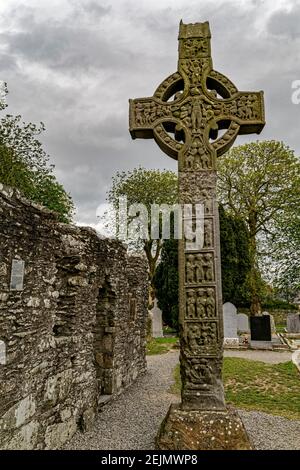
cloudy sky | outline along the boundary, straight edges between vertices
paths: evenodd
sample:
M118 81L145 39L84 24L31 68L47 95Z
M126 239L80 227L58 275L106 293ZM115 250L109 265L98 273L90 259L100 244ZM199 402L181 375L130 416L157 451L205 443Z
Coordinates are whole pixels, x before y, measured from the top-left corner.
M212 34L212 49L214 68L228 76L240 90L265 90L267 126L261 135L237 138L236 145L255 138L283 140L300 155L300 135L299 128L300 106L292 103L292 82L300 79L300 0L237 0L113 0L0 0L0 78L8 83L9 91L7 112L22 115L25 121L44 122L47 128L42 140L56 168L56 175L73 197L77 208L76 220L81 223L96 224L96 207L105 200L105 194L110 185L111 176L118 170L127 170L141 165L148 168L166 168L176 170L176 162L163 154L152 140L131 140L128 130L128 98L152 95L158 84L167 76L176 70L178 25L181 17L185 23L209 20Z

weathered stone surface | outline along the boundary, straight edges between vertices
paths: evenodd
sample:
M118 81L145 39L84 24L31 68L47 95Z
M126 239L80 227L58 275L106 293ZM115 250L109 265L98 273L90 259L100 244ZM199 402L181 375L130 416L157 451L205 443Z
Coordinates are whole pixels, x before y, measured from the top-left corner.
M72 418L67 421L60 423L54 424L48 427L47 427L45 435L45 449L57 449L73 436L77 429L77 426L75 418Z
M221 411L201 411L197 410L189 411L184 410L178 405L171 405L168 413L162 424L156 439L156 448L160 450L251 450L252 446L250 442L242 422L238 414L234 410L228 409Z
M95 411L92 407L85 410L82 415L82 419L80 424L81 428L81 430L86 431L88 431L92 429L95 417ZM101 406L98 401L98 407L99 405Z
M33 448L37 449L58 447L75 432L77 426L84 430L90 428L103 394L117 395L147 369L145 353L146 343L148 285L147 264L143 258L129 256L124 245L115 240L101 239L93 229L58 223L54 214L22 198L18 192L0 185L0 339L2 346L0 362L0 448ZM11 290L11 268L13 259L24 260L23 290Z
M73 373L72 369L67 369L62 372L54 376L48 378L45 385L45 393L44 398L45 402L50 404L54 406L58 402L64 401L70 392L72 385Z
M216 198L217 158L229 149L239 133L260 133L264 125L263 92L239 92L233 83L223 75L213 70L210 43L211 36L208 22L184 25L181 21L179 29L179 50L178 71L167 78L159 86L152 97L130 100L130 131L132 138L153 138L164 152L178 161L179 183L179 203L183 205L192 204L192 210L184 214L184 239L179 240L179 319L181 352L180 356L182 383L182 409L225 410L225 405L221 373L222 369L223 337L221 277L220 237L219 228L218 207ZM197 207L202 209L202 217L196 217ZM226 129L225 133L218 139L218 130ZM174 132L174 138L170 137L170 132ZM191 229L198 224L198 230Z
M1 417L0 422L0 432L10 430L22 426L30 418L35 414L36 409L36 405L34 400L32 396L28 396L18 402L13 406Z
M32 420L14 433L12 439L7 439L5 435L0 447L4 450L29 450L35 448L38 440L39 422Z

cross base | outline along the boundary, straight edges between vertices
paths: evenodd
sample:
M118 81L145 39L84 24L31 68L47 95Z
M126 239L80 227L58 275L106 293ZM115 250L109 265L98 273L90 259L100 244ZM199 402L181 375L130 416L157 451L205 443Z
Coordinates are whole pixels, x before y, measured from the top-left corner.
M156 450L252 450L253 448L240 417L233 409L228 408L223 411L200 411L196 410L190 411L183 410L180 405L171 405L158 434L156 438Z
M202 392L197 394L194 390L192 391L188 390L184 390L184 394L182 397L181 409L187 411L201 410L202 411L223 411L227 409L225 404L223 386L218 387L220 388L215 388L213 392L209 393Z

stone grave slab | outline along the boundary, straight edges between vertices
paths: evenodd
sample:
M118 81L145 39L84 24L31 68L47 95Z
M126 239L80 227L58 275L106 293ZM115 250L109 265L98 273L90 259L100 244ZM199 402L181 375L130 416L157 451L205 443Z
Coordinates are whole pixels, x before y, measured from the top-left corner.
M238 331L237 324L237 310L235 306L230 302L226 302L223 306L223 315L224 337L224 348L235 348L239 347L239 340L237 332Z
M239 313L237 316L237 328L238 332L243 333L250 333L249 319L248 315L247 315L243 313Z
M287 317L287 332L290 333L300 333L300 317L299 313L289 313Z
M155 338L163 337L163 330L162 313L157 304L157 299L155 299L154 304L154 306L151 311L152 327L152 336Z
M275 321L273 315L268 312L262 312L262 315L266 315L269 316L270 320L271 334L276 334L276 328Z

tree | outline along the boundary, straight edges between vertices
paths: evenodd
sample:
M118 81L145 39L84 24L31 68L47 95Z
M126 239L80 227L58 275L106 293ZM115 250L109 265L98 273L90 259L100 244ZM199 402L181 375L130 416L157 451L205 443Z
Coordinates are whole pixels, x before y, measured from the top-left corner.
M254 315L261 311L261 292L263 284L260 274L259 263L260 248L264 239L264 255L269 256L275 246L267 242L275 234L279 221L287 220L292 211L298 209L300 192L300 162L291 149L282 142L272 141L263 141L243 145L232 149L218 161L219 177L219 193L220 199L225 208L234 215L239 216L246 222L249 231L250 243L250 260L251 268L248 281L251 299L250 311Z
M222 284L222 292L223 302L231 302L238 306L249 304L248 280L251 267L250 258L250 239L248 230L244 221L239 217L226 213L222 205L219 206L220 227L221 264Z
M143 204L146 208L150 216L151 212L151 205L156 204L158 205L167 204L171 206L177 202L177 176L173 171L148 170L140 167L131 171L123 172L117 172L113 178L111 188L108 192L107 199L113 206L116 211L118 210L119 200L120 197L126 196L128 206L135 204ZM135 250L143 249L147 258L149 269L149 279L153 298L155 286L153 281L157 264L162 249L161 229L157 240L151 238L151 236L133 244ZM148 232L150 235L150 227L151 219L149 216L148 225Z
M31 189L31 183L30 172L28 168L22 159L18 158L12 149L0 143L0 182L8 186L15 188L20 188L24 194L28 194Z
M158 300L158 305L162 312L163 319L165 323L173 328L178 328L179 303L178 298L179 277L178 276L178 240L174 239L164 241L161 254L161 258L156 270L154 281L156 296Z
M54 166L49 164L49 157L43 149L41 142L37 138L45 129L42 122L39 127L32 123L25 124L21 120L21 116L7 115L0 120L0 182L4 184L18 189L29 199L57 212L62 222L71 222L74 207L70 195L66 193L63 187L57 180L53 172ZM0 102L0 109L4 109L6 105L3 101L3 96Z
M239 217L235 217L225 212L221 205L219 209L220 221L221 265L222 275L222 294L224 302L230 301L239 306L247 305L249 301L247 286L247 282L250 268L250 243L248 230L245 224ZM171 326L177 328L178 324L178 243L179 241L173 239L164 241L162 249L160 262L156 270L154 281L158 300L158 304L162 311L164 321Z
M275 267L274 285L276 290L281 298L288 302L294 302L299 295L300 291L300 210L297 214L292 214L288 223L283 223L283 225L277 228L277 230L271 242L277 247L273 251L272 261Z

